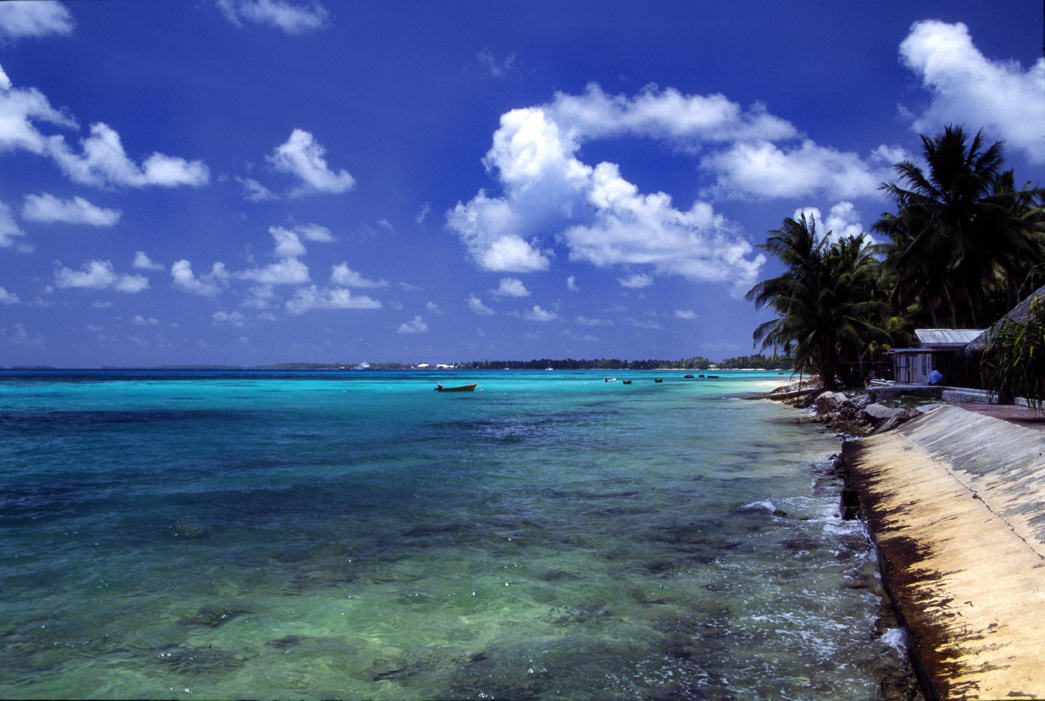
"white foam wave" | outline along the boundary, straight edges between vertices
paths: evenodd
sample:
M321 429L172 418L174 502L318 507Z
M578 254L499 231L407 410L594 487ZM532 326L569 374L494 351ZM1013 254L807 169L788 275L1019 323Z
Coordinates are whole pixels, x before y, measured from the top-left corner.
M761 500L763 501L751 502L740 507L740 511L750 511L763 510L772 513L776 511L776 508L773 503L767 500Z
M907 646L907 634L905 628L896 628L886 631L881 637L882 642L900 653L905 653Z

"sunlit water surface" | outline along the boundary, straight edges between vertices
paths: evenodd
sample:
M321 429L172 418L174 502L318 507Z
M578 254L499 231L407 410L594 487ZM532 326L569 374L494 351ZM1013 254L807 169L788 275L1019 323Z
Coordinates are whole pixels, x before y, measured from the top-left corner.
M770 402L739 399L787 381L774 373L728 373L685 380L680 372L644 373L146 373L6 374L0 383L0 697L413 698L725 698L870 699L902 657L875 623L882 599L867 536L859 524L838 519L839 486L828 460L838 441L815 426L796 423L799 411ZM435 384L480 383L475 393L442 394L431 391Z

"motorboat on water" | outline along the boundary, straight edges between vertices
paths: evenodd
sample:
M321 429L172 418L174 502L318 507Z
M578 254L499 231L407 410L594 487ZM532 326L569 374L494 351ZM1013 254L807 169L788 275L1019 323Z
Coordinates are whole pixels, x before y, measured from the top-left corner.
M465 385L453 387L445 387L441 384L438 384L436 388L435 388L437 392L471 392L475 390L477 383L473 383Z

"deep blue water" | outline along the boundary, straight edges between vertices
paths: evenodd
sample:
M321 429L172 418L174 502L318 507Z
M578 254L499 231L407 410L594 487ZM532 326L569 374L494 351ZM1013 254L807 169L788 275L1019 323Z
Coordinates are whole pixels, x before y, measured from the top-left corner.
M775 373L718 373L720 377L684 380L681 372L398 373L386 372L4 372L0 384L0 697L411 698L875 698L881 677L902 661L874 624L882 600L869 543L860 524L838 519L838 482L828 469L837 441L777 403L739 399L787 381ZM435 383L480 383L475 393L433 393Z

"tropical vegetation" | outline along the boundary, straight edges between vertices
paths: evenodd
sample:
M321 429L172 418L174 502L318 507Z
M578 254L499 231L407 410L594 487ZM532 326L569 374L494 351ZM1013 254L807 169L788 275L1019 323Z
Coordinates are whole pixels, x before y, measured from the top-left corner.
M760 370L788 370L794 368L794 359L787 355L774 355L768 356L758 354L728 358L716 364L717 368L741 370L747 369Z
M1045 191L1029 183L1018 189L1013 171L1004 169L1003 142L987 143L981 132L971 136L960 126L949 126L934 137L922 136L924 167L908 159L895 165L899 182L882 183L881 188L895 206L895 211L884 213L867 234L843 237L816 230L816 223L802 215L786 219L760 247L784 264L785 273L758 283L746 295L756 306L772 308L778 316L760 325L754 332L755 344L793 354L796 370L819 374L827 387L856 384L890 347L909 345L914 328L980 328L988 326L1045 281ZM874 233L887 238L883 243L871 243Z
M992 333L981 363L985 384L1003 403L1017 397L1024 397L1040 412L1045 406L1045 297L1037 297L1031 304L1026 320L1006 320Z

